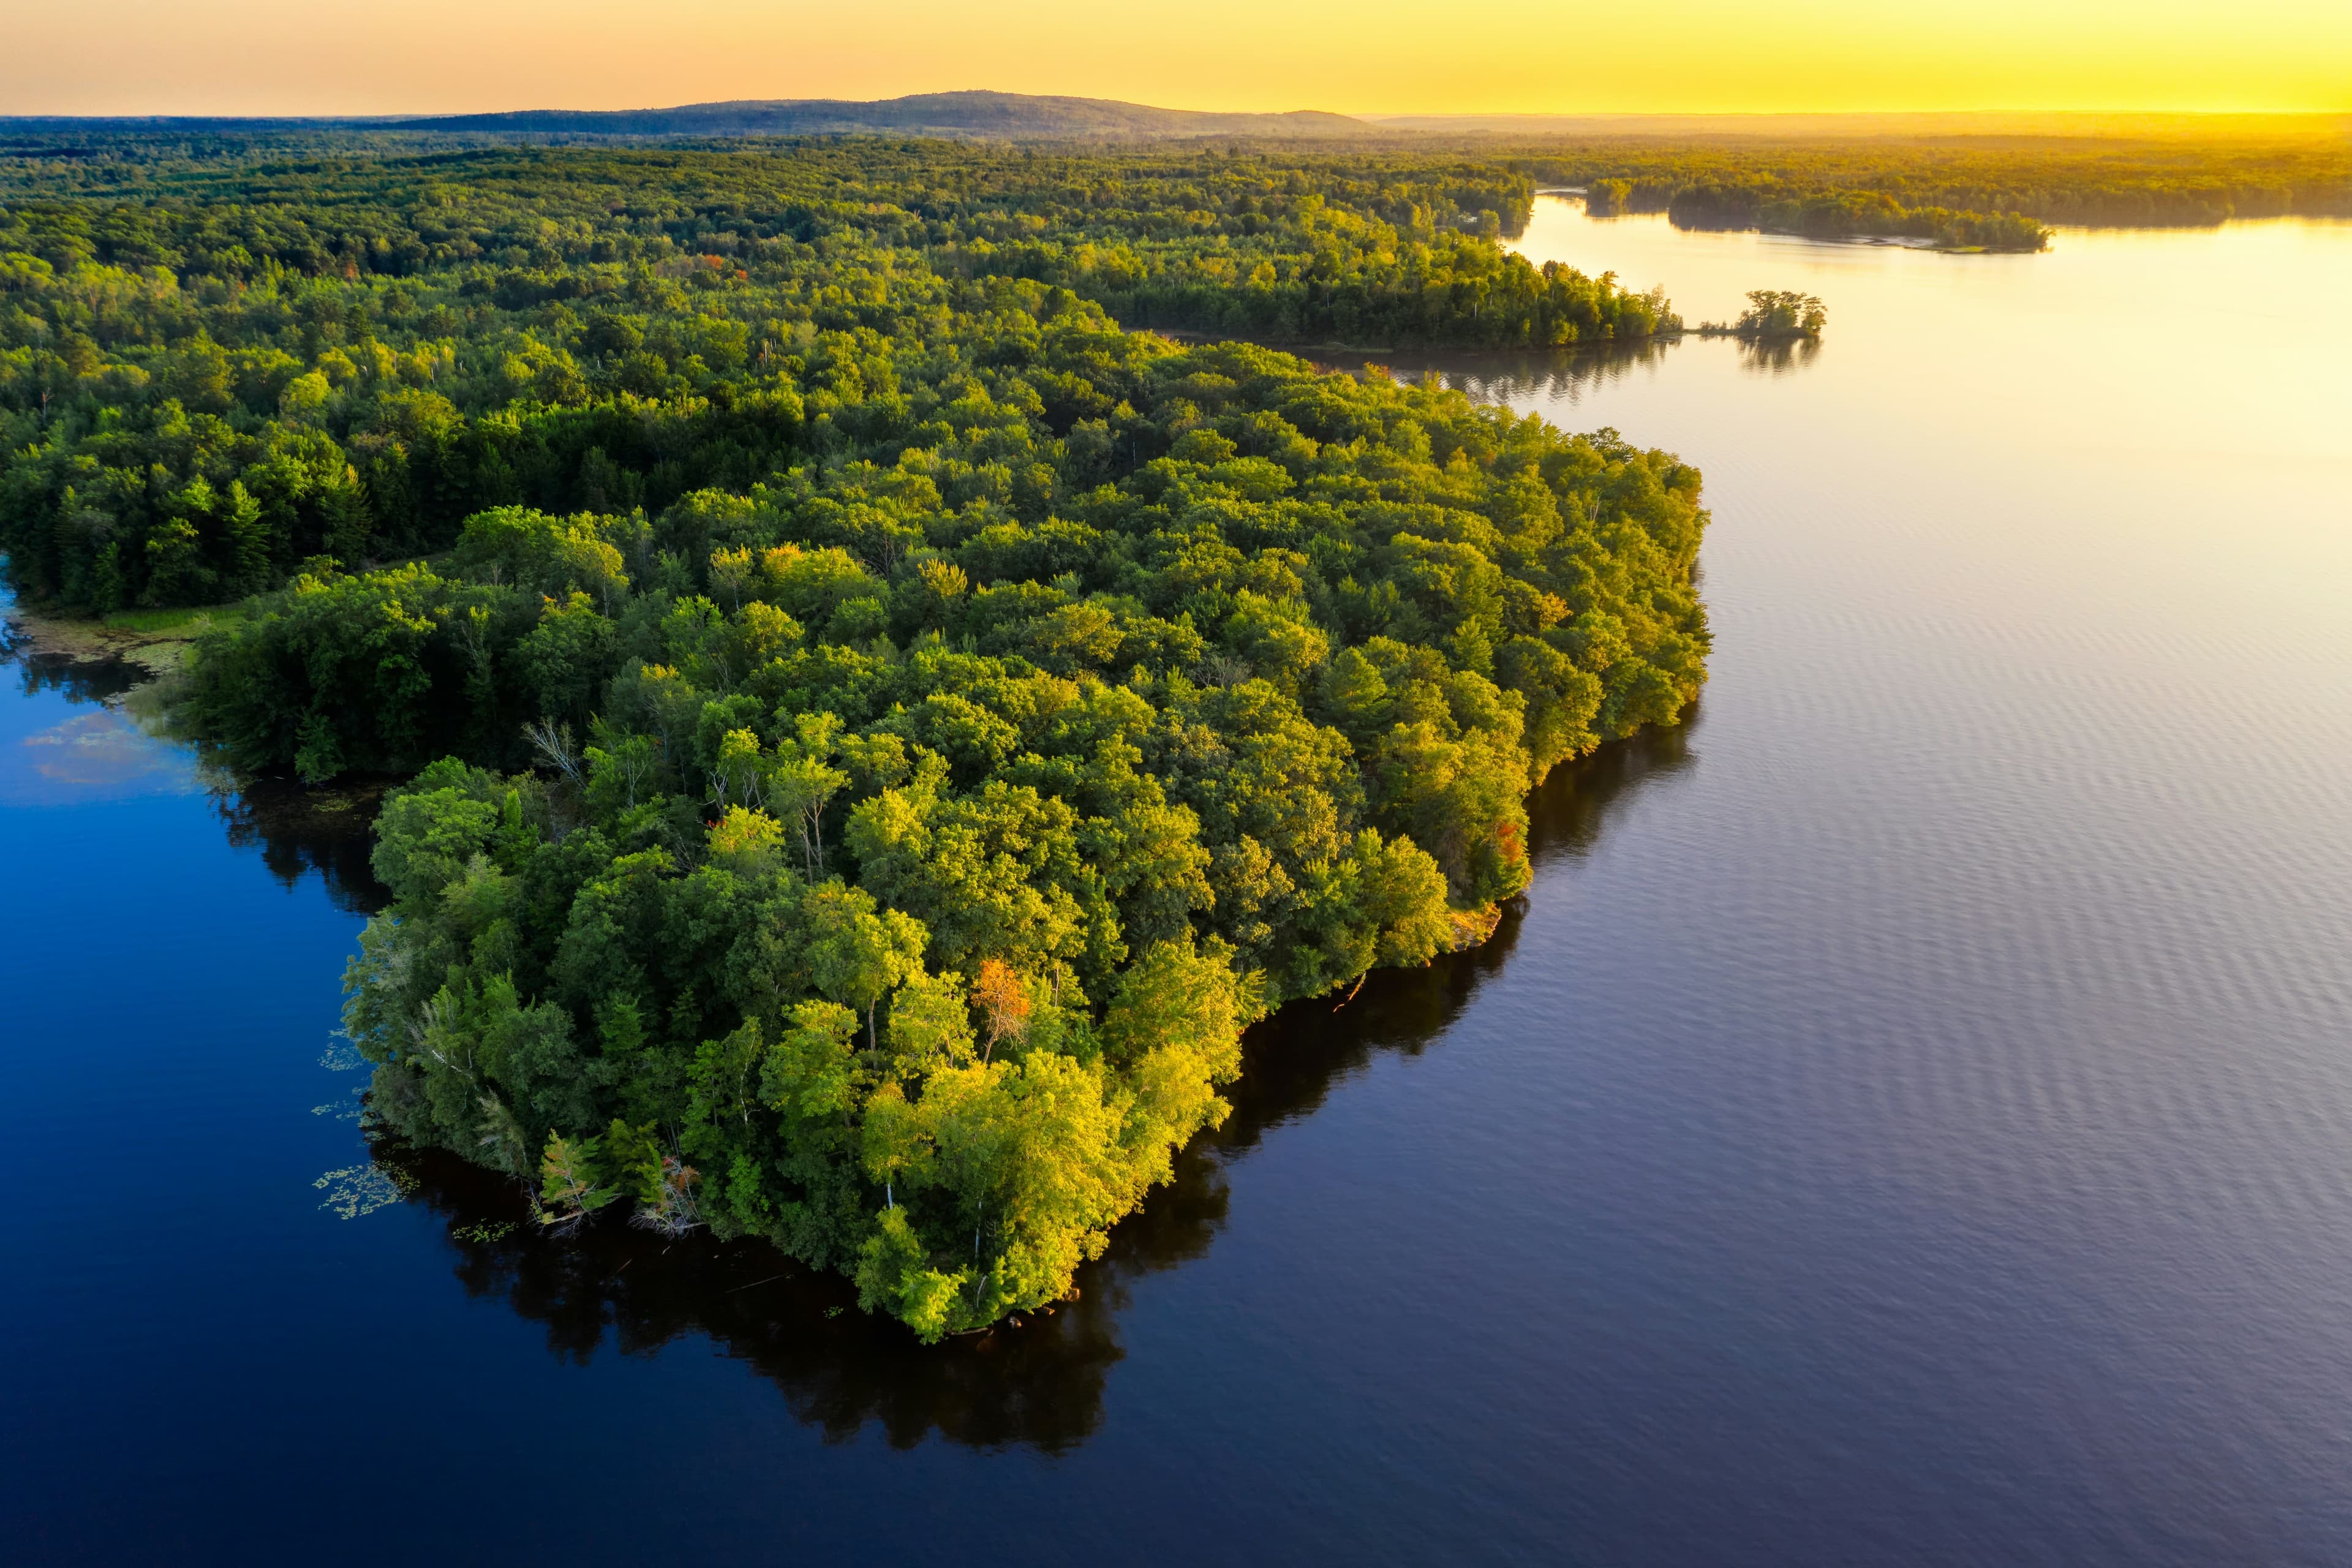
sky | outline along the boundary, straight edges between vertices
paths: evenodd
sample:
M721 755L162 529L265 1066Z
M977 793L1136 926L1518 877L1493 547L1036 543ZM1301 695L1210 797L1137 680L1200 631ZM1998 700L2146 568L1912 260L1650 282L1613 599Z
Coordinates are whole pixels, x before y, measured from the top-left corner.
M357 114L651 107L735 98L872 98L971 88L1096 97L1212 110L1320 109L1349 113L1606 113L2055 109L2341 111L2352 109L2352 0L1659 0L1614 6L1400 0L870 0L814 4L772 0L0 0L0 114Z

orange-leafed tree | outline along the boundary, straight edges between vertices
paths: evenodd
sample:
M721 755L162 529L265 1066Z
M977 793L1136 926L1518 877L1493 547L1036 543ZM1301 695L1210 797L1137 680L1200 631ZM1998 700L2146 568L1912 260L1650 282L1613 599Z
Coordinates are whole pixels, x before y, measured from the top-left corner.
M983 960L971 992L973 1002L980 1007L985 1019L986 1042L982 1059L992 1059L993 1047L1003 1039L1019 1040L1026 1037L1032 1008L1025 978L1000 960L992 958Z

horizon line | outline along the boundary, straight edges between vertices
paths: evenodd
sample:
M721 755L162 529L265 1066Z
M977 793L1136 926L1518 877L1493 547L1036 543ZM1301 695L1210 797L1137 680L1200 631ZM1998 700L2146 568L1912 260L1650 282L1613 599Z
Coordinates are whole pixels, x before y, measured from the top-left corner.
M833 105L871 107L922 99L980 96L1033 101L1063 100L1217 118L1277 118L1321 114L1375 125L1402 121L1630 121L1691 120L1766 121L1793 119L1850 120L1885 118L1953 119L2041 115L2079 117L2303 120L2352 118L2352 102L2328 109L2061 106L1948 108L1728 109L1581 110L1576 109L1448 110L1390 110L1351 111L1307 107L1283 109L1205 109L1070 93L1025 93L980 88L908 93L868 99L829 97L738 97L598 108L549 104L492 109L197 112L130 110L75 112L20 112L0 110L0 121L257 121L287 123L397 121L415 122L528 114L619 115L740 106Z

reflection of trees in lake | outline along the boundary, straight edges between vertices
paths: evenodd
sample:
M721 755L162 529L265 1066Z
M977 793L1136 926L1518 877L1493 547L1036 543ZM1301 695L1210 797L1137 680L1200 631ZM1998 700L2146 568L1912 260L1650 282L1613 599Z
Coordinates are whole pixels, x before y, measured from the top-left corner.
M1225 1092L1235 1110L1224 1127L1202 1142L1227 1155L1253 1147L1266 1130L1315 1110L1332 1085L1385 1049L1417 1055L1446 1030L1469 1005L1483 980L1505 967L1516 944L1523 906L1510 910L1487 943L1420 969L1375 971L1354 999L1335 1009L1333 998L1303 1001L1286 1007L1245 1036L1244 1076ZM1538 875L1529 897L1544 896L1543 873L1590 850L1616 803L1646 780L1679 771L1690 764L1689 739L1701 712L1696 704L1676 730L1647 731L1560 769L1529 797L1530 853Z
M1638 369L1654 370L1681 340L1659 338L1564 351L1522 351L1445 353L1423 352L1383 355L1378 360L1405 382L1438 384L1466 394L1475 401L1505 404L1536 398L1578 404L1588 392L1625 378Z
M1748 373L1769 375L1786 374L1810 366L1820 354L1822 344L1819 337L1783 338L1771 339L1746 338L1738 340L1741 368Z
M1418 1052L1433 1044L1509 957L1519 922L1511 915L1485 947L1414 970L1376 973L1344 1006L1334 996L1293 1005L1250 1031L1227 1125L1179 1153L1174 1179L1113 1231L1106 1257L1078 1273L1079 1299L1021 1322L924 1349L901 1324L859 1312L846 1280L797 1267L763 1244L692 1237L676 1243L608 1220L557 1240L536 1233L515 1189L491 1172L452 1157L381 1146L377 1155L414 1177L415 1195L447 1218L457 1278L471 1297L499 1300L545 1329L552 1352L584 1363L609 1342L621 1354L646 1354L683 1338L702 1334L775 1384L796 1417L839 1441L877 1426L894 1446L911 1447L932 1436L981 1448L1019 1444L1055 1452L1081 1445L1100 1425L1105 1374L1124 1354L1116 1331L1134 1280L1206 1255L1231 1201L1227 1172L1276 1126L1313 1112L1336 1083L1383 1051ZM1530 799L1531 849L1540 868L1575 858L1595 841L1614 803L1644 780L1688 765L1686 727L1643 736L1563 769Z
M27 697L52 690L59 691L72 703L101 703L119 698L149 678L149 672L141 666L118 658L85 658L37 648L15 626L0 622L0 665L16 668L20 689Z
M386 1146L377 1157L399 1161L416 1182L417 1196L448 1217L457 1277L470 1297L503 1300L521 1317L544 1326L551 1352L583 1364L608 1342L620 1354L646 1354L681 1338L703 1334L777 1385L795 1416L841 1441L877 1425L895 1447L913 1447L931 1435L981 1448L1018 1443L1056 1452L1082 1443L1100 1423L1104 1374L1122 1356L1114 1328L1132 1279L1202 1255L1224 1216L1227 1191L1218 1163L1196 1149L1180 1156L1176 1181L1116 1231L1111 1255L1080 1272L1078 1299L1019 1322L926 1349L898 1321L860 1312L846 1279L801 1268L758 1241L722 1243L694 1235L675 1243L616 1222L590 1226L560 1241L533 1233L517 1193L490 1172L446 1155L408 1155Z
M196 781L209 793L233 847L256 849L278 880L291 889L306 874L317 871L337 908L364 914L381 907L386 896L370 870L370 827L385 786L383 782L311 790L288 779L241 779L199 760L195 767ZM0 667L13 668L26 697L55 690L71 703L108 708L119 715L124 742L154 753L173 753L186 744L163 710L152 669L120 657L90 657L37 647L14 626L0 622Z
M133 696L149 673L137 664L101 651L37 643L16 623L0 624L0 665L12 666L21 696L29 704L61 696L71 716L21 735L0 757L0 795L13 802L86 803L188 793L200 787L198 771L186 749L159 742Z
M311 871L319 874L334 906L350 913L373 913L388 900L388 894L371 871L372 825L387 785L382 783L312 789L290 779L267 778L240 781L217 772L210 777L212 801L232 847L257 849L272 875L289 889Z
M1417 383L1433 382L1465 393L1476 401L1507 404L1580 404L1588 395L1622 381L1638 371L1654 371L1668 354L1699 340L1694 335L1545 353L1526 353L1385 355L1379 360L1401 379ZM1820 338L1769 340L1709 338L1706 342L1734 342L1742 369L1762 374L1785 374L1811 366L1822 350Z
M1332 351L1271 342L1265 344L1295 354L1321 370L1360 375L1374 365L1410 384L1434 383L1466 394L1475 401L1502 404L1538 395L1576 403L1587 390L1623 378L1637 368L1654 368L1682 339L1664 337L1561 350L1438 351L1427 349Z

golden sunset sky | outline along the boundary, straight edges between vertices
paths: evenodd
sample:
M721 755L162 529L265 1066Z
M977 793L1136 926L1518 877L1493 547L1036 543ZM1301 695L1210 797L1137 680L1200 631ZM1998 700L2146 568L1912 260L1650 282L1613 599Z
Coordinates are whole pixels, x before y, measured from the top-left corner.
M307 0L114 0L106 5L8 0L8 47L0 53L0 113L341 114L659 106L735 98L870 98L968 88L1122 99L1171 107L1230 110L1324 109L1352 113L1643 112L2071 109L2184 110L2352 110L2352 0L1791 0L1777 5L1696 0L1615 5L1399 3L1395 0L1214 0L1123 5L1070 0L890 0L819 5L709 0L379 0L362 6Z

